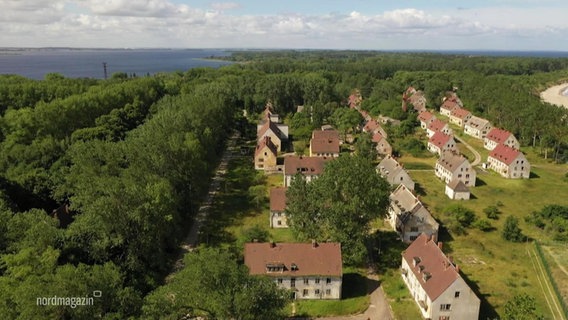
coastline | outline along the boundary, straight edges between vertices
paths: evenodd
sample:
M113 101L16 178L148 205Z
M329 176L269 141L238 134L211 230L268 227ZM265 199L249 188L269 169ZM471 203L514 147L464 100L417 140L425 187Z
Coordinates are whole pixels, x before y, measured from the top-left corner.
M542 100L548 103L566 108L568 109L568 96L562 94L568 90L568 82L562 84L551 87L547 89L540 94Z

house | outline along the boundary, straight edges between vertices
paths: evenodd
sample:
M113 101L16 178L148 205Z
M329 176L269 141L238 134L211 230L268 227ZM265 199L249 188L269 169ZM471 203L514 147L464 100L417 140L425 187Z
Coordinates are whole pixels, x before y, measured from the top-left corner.
M276 145L272 142L272 138L269 136L264 136L264 138L257 144L254 157L255 169L258 170L272 170L276 169L277 161L277 149Z
M470 191L468 187L464 183L464 182L456 178L446 184L445 190L445 194L451 199L456 200L469 200L470 198Z
M270 228L288 228L286 212L286 194L287 188L283 187L275 187L270 190Z
M413 241L422 233L437 239L439 226L438 222L433 218L429 212L415 195L405 185L401 184L389 196L390 202L388 210L389 216L388 220L392 227L399 235L404 242L409 242Z
M438 131L429 139L428 143L428 147L427 147L430 152L435 153L441 156L443 152L448 151L454 151L459 152L457 148L456 143L452 135L448 135L440 131Z
M391 156L387 155L379 164L376 168L377 173L383 177L391 186L397 186L401 184L405 185L408 190L414 190L415 186L415 182L411 178L407 172L399 162Z
M497 172L506 178L530 178L530 164L523 153L518 150L504 144L500 144L493 149L490 153L487 160L489 168Z
M310 156L315 157L315 156L338 157L340 152L340 147L339 132L336 130L314 130L312 133L312 137L310 141Z
M451 129L447 123L443 121L438 119L434 119L427 127L427 135L430 139L434 134L435 133L439 131L442 132L447 135L452 135L453 133L452 129Z
M418 118L419 121L422 129L426 130L430 124L431 123L435 120L436 120L436 118L433 114L428 111L423 111L419 113Z
M392 147L388 141L379 133L374 133L372 137L372 141L376 144L376 149L378 154L381 155L388 155L392 154Z
M461 128L464 128L464 126L467 120L469 120L472 116L471 112L463 108L455 108L450 114L449 119L450 123L451 123L455 124Z
M358 109L362 101L362 97L359 91L360 90L354 90L352 94L349 96L348 101L349 107L353 109Z
M518 141L513 134L508 131L502 129L496 128L492 128L488 133L484 139L484 148L488 150L493 150L497 145L502 144L506 145L515 149L520 149L520 145Z
M246 243L244 250L244 263L248 268L251 275L265 276L273 279L279 287L290 290L293 299L341 299L342 281L342 265L341 244L332 242L318 243L314 241L310 243Z
M279 153L282 149L282 144L288 140L288 126L281 124L279 125L269 119L265 121L257 127L257 141L260 142L265 136L269 136L274 144L275 144Z
M464 133L476 138L480 139L484 139L489 132L492 128L491 123L487 120L476 116L472 116L465 124L464 129Z
M479 319L480 300L460 275L459 268L442 251L443 245L427 235L421 234L402 254L401 272L403 280L408 288L411 295L419 307L422 315L425 319L448 320L475 320Z
M265 120L268 119L273 122L276 123L280 123L281 121L281 120L278 114L274 113L272 110L272 104L269 102L268 102L263 113L263 117Z
M289 187L294 176L299 173L303 176L306 181L309 182L316 178L323 173L325 163L333 158L325 157L316 157L294 156L289 156L284 158L284 186Z
M476 171L471 165L467 158L460 154L453 152L447 151L442 153L441 157L437 161L435 167L435 175L447 184L454 180L462 181L467 187L474 187L476 180Z
M421 111L426 109L426 98L422 90L417 90L411 86L403 93L402 100L402 110L407 111L409 105L411 105L415 111L421 112Z
M444 115L445 116L450 117L452 111L453 111L458 108L461 108L456 98L457 97L452 97L448 98L445 98L445 99L440 107L440 114Z
M362 129L363 132L367 132L372 134L376 133L380 133L383 137L388 138L388 136L386 132L382 127L376 120L372 119L371 119L367 121L365 125Z

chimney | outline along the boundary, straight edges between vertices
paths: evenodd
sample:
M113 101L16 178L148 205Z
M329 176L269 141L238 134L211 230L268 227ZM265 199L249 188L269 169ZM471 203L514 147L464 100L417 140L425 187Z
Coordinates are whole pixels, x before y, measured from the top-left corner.
M441 251L443 248L443 242L440 241L436 244L438 244L438 247Z
M317 248L318 246L318 244L316 240L314 239L312 239L312 248Z
M459 267L457 264L455 267L456 272L459 274L459 270L460 272Z
M270 244L270 248L274 248L276 245L274 241L271 241Z

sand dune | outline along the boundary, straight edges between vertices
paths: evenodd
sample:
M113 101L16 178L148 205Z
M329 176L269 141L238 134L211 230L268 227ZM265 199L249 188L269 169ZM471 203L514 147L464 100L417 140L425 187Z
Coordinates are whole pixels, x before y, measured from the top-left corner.
M563 95L563 93L568 94L568 83L563 83L563 84L551 87L541 93L540 95L543 100L548 103L568 108L568 95Z

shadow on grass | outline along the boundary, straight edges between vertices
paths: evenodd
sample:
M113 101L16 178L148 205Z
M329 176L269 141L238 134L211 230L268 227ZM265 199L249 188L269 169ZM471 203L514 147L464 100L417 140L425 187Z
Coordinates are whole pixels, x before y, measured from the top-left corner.
M479 176L476 178L476 182L475 186L478 187L482 186L486 186L487 184L484 180L480 179Z
M343 299L355 298L365 296L369 294L379 287L380 283L379 281L366 278L366 277L358 273L346 273L343 275L342 298Z
M529 179L536 179L540 178L540 176L534 172L531 171L529 177Z
M423 196L427 196L427 192L426 191L419 183L415 183L415 186L414 191L415 191L417 195Z
M371 235L370 240L372 259L374 263L374 267L375 271L381 274L386 272L389 269L395 269L400 267L401 257L401 252L407 248L407 244L401 241L397 233L393 231L384 231L380 230Z

